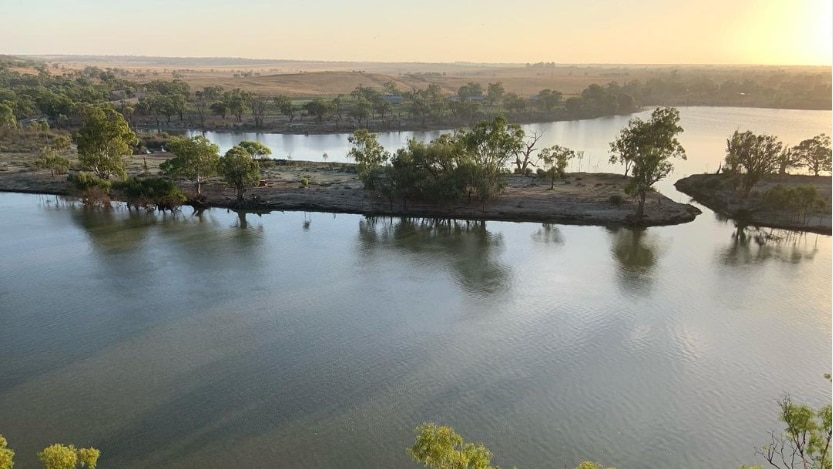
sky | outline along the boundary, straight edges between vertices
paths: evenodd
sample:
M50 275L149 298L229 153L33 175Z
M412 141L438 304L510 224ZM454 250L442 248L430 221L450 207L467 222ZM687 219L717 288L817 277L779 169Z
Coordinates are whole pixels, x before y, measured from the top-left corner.
M548 62L582 64L720 64L831 65L833 37L833 0L347 0L145 0L140 2L127 0L0 0L0 54L36 55L57 54L96 55L134 55L180 57L238 57L272 59L344 61L523 63Z

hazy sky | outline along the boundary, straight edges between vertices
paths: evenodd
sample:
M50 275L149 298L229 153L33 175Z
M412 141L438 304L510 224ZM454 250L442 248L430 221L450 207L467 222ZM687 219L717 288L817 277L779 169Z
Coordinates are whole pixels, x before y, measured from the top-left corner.
M0 54L72 54L181 56L225 56L259 58L356 61L483 62L636 63L652 64L714 63L831 65L833 0L422 0L302 0L145 0L140 2L125 0L0 0Z

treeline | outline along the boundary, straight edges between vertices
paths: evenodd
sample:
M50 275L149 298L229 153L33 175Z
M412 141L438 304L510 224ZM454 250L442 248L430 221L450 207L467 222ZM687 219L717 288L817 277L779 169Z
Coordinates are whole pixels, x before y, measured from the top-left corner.
M578 119L632 113L644 106L693 105L747 106L813 109L831 109L831 80L829 74L810 72L766 71L732 72L673 70L643 81L637 80L590 85L573 96L554 89L546 88L528 96L506 88L501 81L483 84L472 81L451 92L430 81L423 88L401 89L391 81L379 87L359 85L349 94L305 98L276 94L257 94L241 88L205 87L196 90L180 79L141 82L128 79L122 70L87 67L82 70L51 70L46 63L0 56L0 128L19 128L40 120L55 128L77 128L83 106L108 104L123 114L131 126L148 128L257 129L299 133L338 132L367 128L375 131L429 128L458 128L500 115L520 123Z

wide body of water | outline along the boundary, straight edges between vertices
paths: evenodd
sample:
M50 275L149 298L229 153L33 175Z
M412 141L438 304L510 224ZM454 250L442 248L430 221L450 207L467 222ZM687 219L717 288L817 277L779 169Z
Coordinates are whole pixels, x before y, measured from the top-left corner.
M495 454L495 464L525 468L571 466L585 458L624 468L732 468L755 462L754 448L769 441L769 429L779 429L776 400L788 391L796 400L817 405L830 401L829 383L821 375L831 370L831 237L795 234L765 245L734 236L736 227L707 210L693 223L638 232L591 227L495 222L434 222L297 212L242 217L224 210L210 210L201 215L129 213L125 208L95 212L54 196L0 194L0 208L8 221L0 232L0 425L22 466L35 467L35 451L55 441L96 446L104 452L99 467L138 468L314 467L413 467L404 451L413 441L413 428L425 420L451 425L469 440L484 442ZM682 110L688 173L716 168L727 135L736 128L775 133L791 143L830 130L830 113L696 108ZM628 119L615 118L545 125L547 136L561 135L573 148L600 151Z

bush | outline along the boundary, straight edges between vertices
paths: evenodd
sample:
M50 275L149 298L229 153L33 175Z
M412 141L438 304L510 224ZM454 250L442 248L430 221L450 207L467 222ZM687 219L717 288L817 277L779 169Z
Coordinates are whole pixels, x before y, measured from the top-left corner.
M119 184L117 188L122 191L129 206L131 205L148 209L173 210L179 207L187 198L171 181L163 178L153 178L141 179L132 177L123 183Z
M621 195L615 194L610 196L608 200L610 204L616 206L620 206L624 201Z
M112 183L108 180L100 178L89 172L80 171L76 173L72 173L68 175L67 180L73 184L76 189L82 192L92 189L97 189L109 192L110 188L111 190Z

